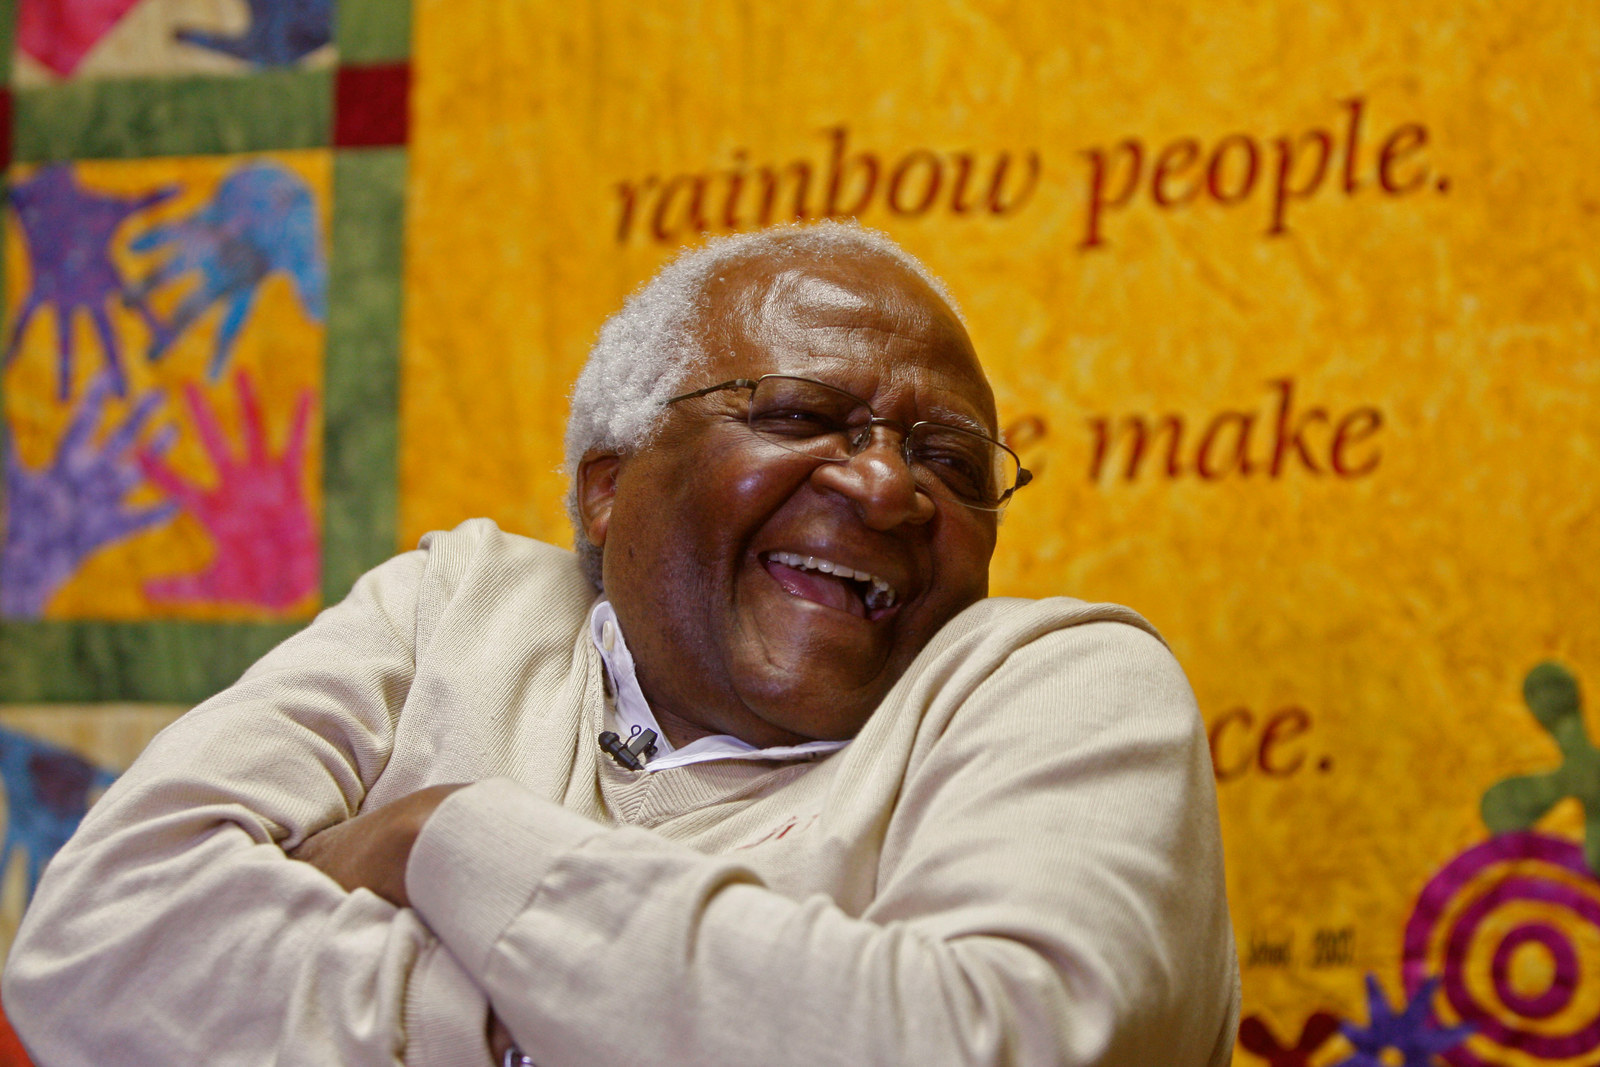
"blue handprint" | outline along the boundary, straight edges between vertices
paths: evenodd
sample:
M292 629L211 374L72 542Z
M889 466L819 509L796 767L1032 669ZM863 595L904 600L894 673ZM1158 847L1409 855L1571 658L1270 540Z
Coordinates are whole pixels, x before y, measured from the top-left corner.
M332 0L247 0L250 20L248 28L240 36L227 36L192 28L179 29L175 35L177 40L238 58L263 67L290 66L331 40Z
M26 898L31 899L43 867L74 833L87 810L91 791L108 787L115 778L111 772L87 762L73 752L8 729L0 728L0 771L8 806L5 836L0 845L0 870L4 870L15 852L22 851L26 862Z
M125 497L144 480L141 471L129 453L162 398L155 391L143 395L127 418L97 447L93 440L112 383L104 375L92 382L60 442L52 462L36 471L21 465L9 426L0 422L0 446L5 452L5 531L0 556L0 615L15 618L39 618L51 595L70 578L85 558L101 547L171 518L178 510L171 502L144 508L126 507ZM161 453L172 444L171 431L159 436L149 451Z
M58 398L64 402L69 397L73 355L73 317L79 308L88 312L99 336L111 381L119 397L127 394L118 345L107 311L107 301L117 295L139 312L154 334L160 329L141 297L128 294L122 277L110 256L110 246L118 228L131 216L176 194L176 187L165 187L137 197L116 197L88 192L79 186L70 164L51 165L10 189L9 198L16 211L27 246L32 277L31 285L12 327L3 362L9 367L34 314L45 304L54 305L59 343Z
M292 276L306 315L319 322L326 313L327 270L315 202L302 178L274 164L254 164L237 169L224 180L208 203L184 219L156 226L134 240L129 247L140 253L170 248L171 256L133 289L129 298L141 301L154 289L190 271L199 273L198 285L184 297L167 326L159 330L148 358L159 361L181 333L215 303L227 304L208 369L208 377L215 382L225 367L262 282L274 270Z

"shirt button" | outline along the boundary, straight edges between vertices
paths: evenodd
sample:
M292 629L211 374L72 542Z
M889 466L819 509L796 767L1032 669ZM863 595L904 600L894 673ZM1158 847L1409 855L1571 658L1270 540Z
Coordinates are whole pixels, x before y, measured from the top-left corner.
M604 650L610 652L614 650L616 633L616 628L614 624L610 619L603 622L601 634L601 643Z

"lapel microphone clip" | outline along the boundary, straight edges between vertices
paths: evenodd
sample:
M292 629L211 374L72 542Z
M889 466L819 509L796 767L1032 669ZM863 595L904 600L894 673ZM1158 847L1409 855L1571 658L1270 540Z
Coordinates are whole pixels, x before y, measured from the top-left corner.
M618 734L612 731L602 732L598 738L600 746L621 766L630 770L642 770L646 762L655 755L657 734L651 729L634 726L630 733L630 741L624 746Z

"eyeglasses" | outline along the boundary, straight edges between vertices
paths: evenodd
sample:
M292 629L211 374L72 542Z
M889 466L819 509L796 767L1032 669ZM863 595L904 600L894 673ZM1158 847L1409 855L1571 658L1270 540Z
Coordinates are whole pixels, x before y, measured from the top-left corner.
M982 434L940 422L919 421L910 425L878 416L866 400L821 382L798 376L769 374L756 379L735 379L668 399L668 405L722 391L741 389L751 391L746 423L758 437L788 451L826 462L845 462L865 449L872 440L874 427L884 426L901 432L901 453L919 488L975 509L996 512L1003 510L1014 492L1031 481L1032 475L1008 447Z

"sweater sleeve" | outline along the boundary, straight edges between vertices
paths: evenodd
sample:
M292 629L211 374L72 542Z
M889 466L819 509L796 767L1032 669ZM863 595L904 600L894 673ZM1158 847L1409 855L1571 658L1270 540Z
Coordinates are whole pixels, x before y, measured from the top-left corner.
M416 603L426 555L413 551L362 577L348 597L259 661L233 686L166 728L92 809L78 832L52 862L26 914L7 964L3 993L7 1014L40 1065L304 1064L308 1065L487 1064L484 995L413 911L395 908L366 890L347 893L321 872L284 854L316 831L355 814L392 753L396 717L411 685Z
M406 875L414 905L482 987L523 1048L542 1067L599 1063L930 1064L1062 1063L1082 1067L1216 1067L1229 1061L1238 1007L1237 971L1224 894L1214 792L1197 712L1183 674L1158 640L1131 626L1107 622L1058 629L939 677L921 709L930 736L920 737L892 808L872 905L855 917L825 898L788 899L734 858L702 855L639 828L601 828L506 781L487 781L452 795L425 825Z

